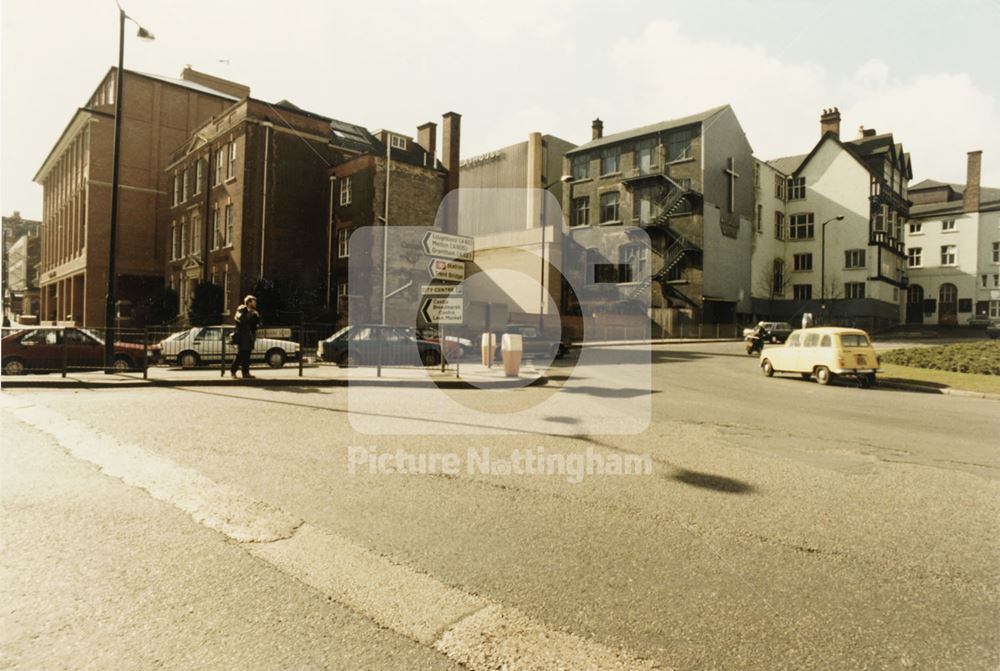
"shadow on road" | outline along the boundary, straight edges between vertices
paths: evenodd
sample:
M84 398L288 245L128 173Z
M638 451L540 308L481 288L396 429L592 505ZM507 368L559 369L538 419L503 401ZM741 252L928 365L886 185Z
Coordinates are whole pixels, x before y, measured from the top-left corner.
M741 494L748 494L757 491L753 486L740 480L683 469L679 469L668 478L689 485L719 492Z

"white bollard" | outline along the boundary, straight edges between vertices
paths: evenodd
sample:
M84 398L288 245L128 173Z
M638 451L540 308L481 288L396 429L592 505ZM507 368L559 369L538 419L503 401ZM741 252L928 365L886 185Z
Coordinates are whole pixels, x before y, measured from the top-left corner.
M482 335L481 350L481 359L483 367L491 367L494 359L496 346L496 335L493 333L485 333Z
M504 334L502 337L501 346L504 371L506 377L518 377L521 364L523 345L522 336L518 334Z

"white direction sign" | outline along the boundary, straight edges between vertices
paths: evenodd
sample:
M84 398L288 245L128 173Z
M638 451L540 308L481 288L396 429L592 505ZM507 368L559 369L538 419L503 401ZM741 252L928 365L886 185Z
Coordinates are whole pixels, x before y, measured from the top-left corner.
M462 296L464 293L464 285L421 285L421 294L426 297L435 297Z
M465 280L465 263L461 261L434 258L429 261L428 270L430 278L439 280L461 282Z
M464 320L464 301L462 297L439 298L433 297L422 298L420 309L420 314L428 324L462 324Z
M431 256L449 259L460 259L466 261L472 261L474 252L474 239L470 237L447 234L435 231L428 231L423 235L422 244L425 254Z

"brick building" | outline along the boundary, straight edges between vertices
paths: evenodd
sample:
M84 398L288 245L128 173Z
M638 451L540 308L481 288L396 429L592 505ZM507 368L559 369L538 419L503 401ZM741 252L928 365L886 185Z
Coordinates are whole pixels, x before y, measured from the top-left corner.
M303 295L321 296L329 246L328 215L329 167L358 155L362 148L331 143L331 119L301 109L285 101L273 104L245 97L195 129L171 157L164 173L170 189L167 231L160 274L178 294L182 316L186 314L195 287L200 281L214 284L223 289L222 318L231 321L235 307L261 278Z
M86 326L101 326L105 323L112 175L116 68L111 68L84 106L77 110L33 179L43 187L43 216L41 229L40 318L46 322L70 322ZM165 242L167 238L169 187L164 169L172 152L188 138L192 130L249 92L246 87L185 68L179 80L129 71L124 72L117 260L117 299L139 305L152 289L162 285Z
M381 302L369 289L381 284L381 249L363 249L350 243L352 233L362 227L378 226L386 215L386 168L390 166L388 216L389 226L440 226L454 231L455 223L446 217L439 218L439 208L445 195L458 188L459 169L460 114L449 112L443 116L442 160L435 159L437 126L429 122L418 127L417 138L386 130L370 132L358 126L336 122L331 124L333 145L359 153L329 170L330 231L328 261L327 303L335 314L339 323L347 323L348 296L354 309L361 307L365 314L351 315L355 322L381 320ZM419 298L419 287L414 286L387 302L387 316L398 313L407 315L405 321L412 321L412 306ZM363 288L349 289L349 264L353 256L363 255L368 271ZM391 274L394 266L401 272L410 270L410 265L390 262L390 286L397 286Z
M568 226L564 265L586 268L585 283L596 299L625 311L644 302L637 299L649 288L654 335L674 332L675 326L688 321L729 324L750 311L750 234L753 199L751 183L752 157L749 143L732 108L727 105L685 117L605 136L600 118L592 123L592 141L567 152L564 171L569 181L562 198ZM633 241L630 230L643 228L651 244ZM572 315L574 296L564 297L565 309Z

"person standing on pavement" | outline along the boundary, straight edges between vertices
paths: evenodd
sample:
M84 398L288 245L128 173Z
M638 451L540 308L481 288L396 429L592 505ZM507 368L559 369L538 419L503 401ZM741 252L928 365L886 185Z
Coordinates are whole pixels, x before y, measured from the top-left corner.
M257 310L257 301L253 295L247 295L237 310L234 318L235 324L234 344L237 348L237 354L230 368L231 376L236 379L236 372L238 368L242 369L243 378L253 378L249 370L251 355L255 343L257 330L261 322L260 314Z

